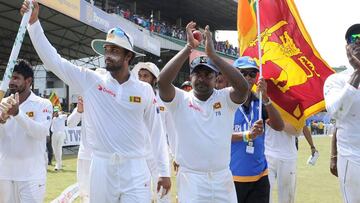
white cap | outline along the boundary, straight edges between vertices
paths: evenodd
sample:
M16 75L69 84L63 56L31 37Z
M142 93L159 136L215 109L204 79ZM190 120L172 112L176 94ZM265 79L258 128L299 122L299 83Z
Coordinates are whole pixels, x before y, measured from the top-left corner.
M132 70L132 71L136 76L137 78L138 76L138 72L142 69L143 69L147 70L154 75L156 79L157 79L160 73L160 71L158 67L153 63L149 62L138 62L140 63L136 64Z

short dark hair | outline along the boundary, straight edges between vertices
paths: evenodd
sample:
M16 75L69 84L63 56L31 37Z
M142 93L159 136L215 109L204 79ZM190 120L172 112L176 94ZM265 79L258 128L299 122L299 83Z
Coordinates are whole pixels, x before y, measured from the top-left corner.
M24 78L25 79L29 78L30 76L33 80L34 76L34 72L32 67L30 63L27 61L23 59L18 59L20 60L17 60L15 65L14 68L13 72L15 72L22 75Z

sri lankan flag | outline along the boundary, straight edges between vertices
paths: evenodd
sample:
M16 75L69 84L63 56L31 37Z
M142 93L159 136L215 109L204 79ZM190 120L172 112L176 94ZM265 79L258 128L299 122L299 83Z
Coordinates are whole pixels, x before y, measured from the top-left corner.
M61 111L61 104L59 98L56 94L55 92L51 92L50 97L49 95L49 100L50 100L53 106L58 106L60 109Z
M325 79L334 72L322 58L315 48L308 33L300 17L293 0L259 0L260 16L260 39L263 70L263 76L267 81L268 93L285 121L289 122L295 126L299 130L303 127L306 118L325 109L325 105L323 95L323 87ZM259 65L259 58L257 38L256 10L254 0L238 0L238 29L240 54L253 57Z

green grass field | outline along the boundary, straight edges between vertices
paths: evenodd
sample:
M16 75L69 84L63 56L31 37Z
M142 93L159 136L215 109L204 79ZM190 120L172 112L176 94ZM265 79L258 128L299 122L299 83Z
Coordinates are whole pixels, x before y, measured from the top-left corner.
M298 203L338 203L342 202L337 178L331 175L329 171L330 143L332 138L328 137L314 137L314 142L320 154L320 156L315 166L306 165L306 162L310 154L310 149L305 139L300 138L299 143L299 153L297 169L297 178L296 201ZM76 156L65 156L63 162L64 166L64 170L60 172L53 172L53 166L50 166L48 171L47 186L47 190L45 202L49 202L57 197L68 186L76 182ZM175 178L173 177L173 184L172 193L175 197Z

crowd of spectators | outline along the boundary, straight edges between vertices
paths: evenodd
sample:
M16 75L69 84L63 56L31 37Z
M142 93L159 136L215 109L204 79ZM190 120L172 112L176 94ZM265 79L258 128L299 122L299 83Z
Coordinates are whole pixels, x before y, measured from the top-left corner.
M114 13L152 32L155 32L167 36L182 40L186 40L185 28L181 28L175 25L172 25L168 23L163 21L161 22L154 19L152 14L149 19L142 15L134 14L128 9L123 9L119 7L107 10L110 13ZM238 58L238 48L233 46L227 41L220 41L215 43L215 48L216 50L225 54L234 56Z

